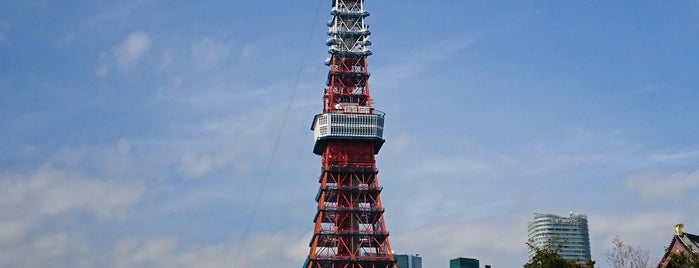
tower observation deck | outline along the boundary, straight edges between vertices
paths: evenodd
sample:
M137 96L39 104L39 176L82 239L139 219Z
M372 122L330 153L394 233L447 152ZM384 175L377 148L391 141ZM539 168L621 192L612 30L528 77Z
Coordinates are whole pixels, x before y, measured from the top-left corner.
M378 182L375 156L383 145L384 114L372 107L368 84L367 57L372 53L367 47L371 45L369 28L364 19L370 15L364 8L364 0L332 0L332 18L328 23L329 28L327 41L330 57L326 60L329 70L324 91L322 113L315 116L311 127L315 141L313 152L322 158L321 174L319 178L320 186L316 196L317 210L314 219L314 230L309 246L309 255L302 268L395 268L395 263L388 238L380 195L382 189Z

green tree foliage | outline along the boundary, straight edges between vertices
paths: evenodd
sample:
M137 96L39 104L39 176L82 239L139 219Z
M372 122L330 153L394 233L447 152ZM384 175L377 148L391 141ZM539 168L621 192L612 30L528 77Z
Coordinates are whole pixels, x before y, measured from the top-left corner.
M697 255L684 253L672 253L669 261L666 268L699 268L699 258Z
M524 268L594 268L594 261L589 261L584 264L580 264L575 260L567 260L563 259L560 255L561 245L555 248L549 245L543 248L539 248L531 244L532 243L527 243L530 249L530 250L534 251L534 255L530 258L529 262L524 265Z

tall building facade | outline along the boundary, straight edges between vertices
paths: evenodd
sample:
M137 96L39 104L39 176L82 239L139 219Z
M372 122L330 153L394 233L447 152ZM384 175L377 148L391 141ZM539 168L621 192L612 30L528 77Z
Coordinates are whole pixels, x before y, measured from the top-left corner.
M454 259L450 260L450 268L479 268L479 261L478 259L466 258L461 257Z
M395 262L388 238L389 234L384 221L384 211L380 196L382 189L379 185L375 158L384 143L383 135L384 113L372 108L372 99L369 92L367 57L372 54L368 47L371 43L369 28L364 19L370 14L364 9L364 0L332 0L331 19L328 23L329 28L327 41L330 57L325 61L329 68L323 99L322 113L316 115L311 128L315 142L313 152L321 157L321 173L318 180L320 185L315 198L317 209L314 219L314 230L309 244L310 250L303 268L395 268Z
M580 262L586 262L591 260L591 254L588 225L588 221L586 216L582 214L575 214L571 212L568 217L560 216L552 214L545 214L535 213L533 220L528 223L528 240L534 246L540 248L546 247L559 248L561 257L567 260L577 260ZM530 252L530 257L532 256L534 252Z
M420 256L416 255L398 254L394 254L394 259L396 260L397 268L422 268L422 260Z

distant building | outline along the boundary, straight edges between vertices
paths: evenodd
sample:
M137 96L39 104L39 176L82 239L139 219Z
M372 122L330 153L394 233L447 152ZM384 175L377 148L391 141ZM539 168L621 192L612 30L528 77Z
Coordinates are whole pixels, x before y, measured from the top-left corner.
M476 259L459 257L459 258L454 259L450 260L450 268L479 268L479 260Z
M571 212L568 218L551 214L543 214L535 213L533 220L528 223L528 240L534 246L540 248L547 247L560 248L560 253L561 257L567 260L577 260L582 263L586 262L591 260L591 254L587 216L580 214L574 214ZM530 257L535 253L532 250Z
M422 263L420 255L394 254L394 258L396 262L398 268L422 268Z
M699 236L692 234L683 232L684 224L677 224L675 227L675 234L668 248L668 250L663 257L658 266L660 268L665 268L670 260L672 256L671 254L690 254L699 255Z

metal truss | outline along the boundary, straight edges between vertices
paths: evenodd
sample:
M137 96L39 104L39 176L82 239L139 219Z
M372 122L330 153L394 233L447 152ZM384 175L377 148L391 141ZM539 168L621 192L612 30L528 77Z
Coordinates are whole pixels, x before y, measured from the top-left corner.
M367 57L372 53L367 47L371 45L369 28L364 19L370 15L364 8L364 0L332 0L332 18L328 23L329 28L327 43L331 56L325 63L330 67L323 97L323 114L316 115L312 128L316 142L313 152L322 156L322 173L319 178L320 187L316 196L317 210L314 220L314 233L309 245L310 249L304 268L396 268L389 241L380 194L382 190L378 183L375 157L384 141L382 137L384 114L372 108L368 82Z

